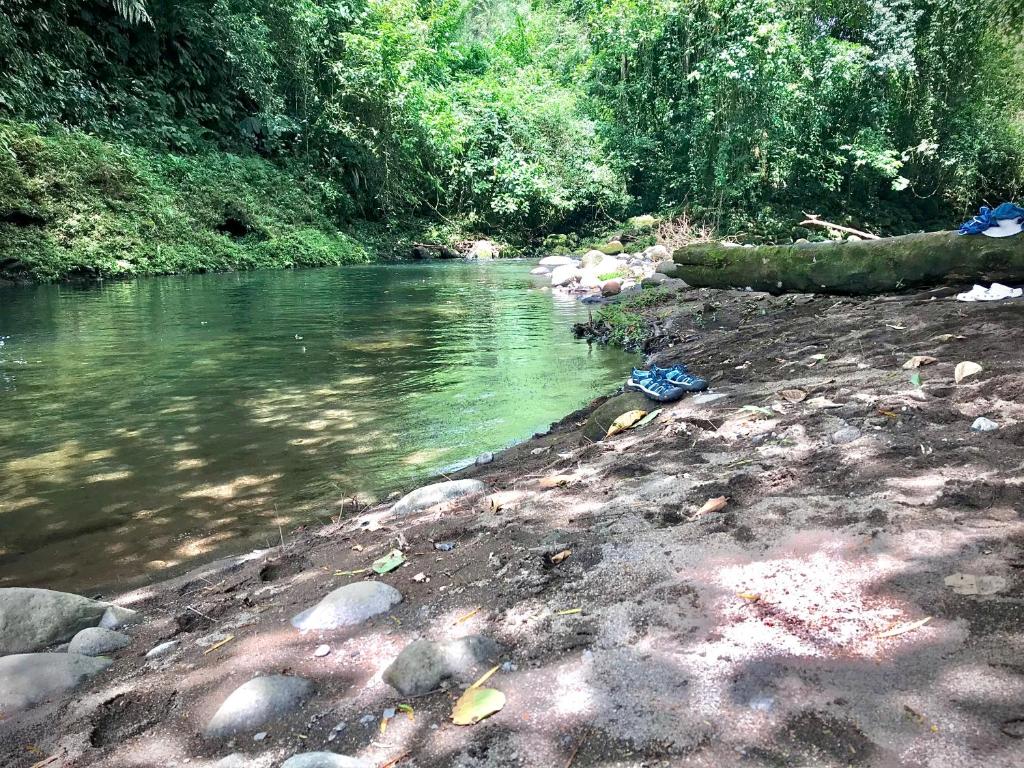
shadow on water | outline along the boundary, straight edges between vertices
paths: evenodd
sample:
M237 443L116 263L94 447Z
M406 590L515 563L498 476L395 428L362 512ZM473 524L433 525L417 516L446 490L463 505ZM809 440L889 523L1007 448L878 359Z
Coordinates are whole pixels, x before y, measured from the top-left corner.
M582 311L575 302L559 302L533 286L522 263L388 266L167 278L83 288L44 286L0 291L0 391L0 585L26 584L71 588L122 583L226 552L279 540L278 527L338 514L342 497L393 490L451 464L519 440L618 384L631 358L573 341L568 326Z

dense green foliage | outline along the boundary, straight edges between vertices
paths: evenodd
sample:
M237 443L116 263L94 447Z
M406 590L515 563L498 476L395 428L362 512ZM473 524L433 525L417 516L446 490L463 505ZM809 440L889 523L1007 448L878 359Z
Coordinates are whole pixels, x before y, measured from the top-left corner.
M727 229L787 238L804 209L892 232L956 222L980 202L1013 197L1024 181L1024 81L1016 27L979 0L532 0L5 0L0 7L0 119L33 123L52 141L101 150L78 131L105 141L104 152L160 182L171 198L191 193L164 170L182 163L218 175L220 191L254 183L254 172L273 174L263 158L283 174L269 188L218 203L246 206L252 195L277 207L276 193L294 178L318 216L347 231L358 220L431 219L446 233L477 231L521 239L598 225L633 212L686 210ZM0 197L0 218L10 218L11 200ZM53 262L77 265L82 250ZM51 206L47 228L65 215ZM27 157L1 149L18 165ZM24 127L8 127L25 144ZM218 264L243 261L210 256ZM286 194L280 205L294 212Z

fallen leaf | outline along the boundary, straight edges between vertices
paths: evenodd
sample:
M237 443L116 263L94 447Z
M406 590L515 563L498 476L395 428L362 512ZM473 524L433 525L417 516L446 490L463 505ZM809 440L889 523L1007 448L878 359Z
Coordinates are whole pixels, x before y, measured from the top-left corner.
M660 415L664 410L660 408L650 412L645 416L638 422L636 423L635 428L639 428L644 426L652 421Z
M982 365L969 361L963 361L956 366L954 374L955 381L958 385L962 380L975 375L983 371Z
M350 548L354 551L359 552L363 551L364 547L363 546L359 544L355 544Z
M572 476L568 475L553 475L542 478L539 482L540 489L550 489L567 485L573 480Z
M556 615L563 616L568 615L577 614L582 612L582 608L575 608L573 609L569 609L556 612Z
M608 429L606 436L611 437L634 426L647 415L647 411L636 409L622 414L616 418Z
M401 703L396 706L398 710L406 713L409 719L410 720L414 720L414 710L412 706L408 704Z
M887 417L893 419L898 419L899 417L897 413L887 410L879 409L878 412L879 414Z
M705 514L708 514L720 511L726 507L728 502L728 497L724 496L708 499L703 506L699 509L695 515L695 517L699 517Z
M780 391L780 395L787 401L791 403L798 403L803 401L807 398L807 393L799 389L788 389Z
M552 564L556 564L560 563L569 557L572 553L572 549L567 549L559 552L551 556L550 561Z
M899 624L877 635L878 638L886 638L898 636L917 629L928 623L932 617L926 617L920 620Z
M393 549L386 555L373 562L371 567L374 572L382 575L390 572L396 569L407 560L401 550Z
M963 340L968 337L961 335L956 335L949 333L945 333L947 334L942 334L932 337L931 340L941 343L945 343L949 342L953 340Z
M919 373L913 373L910 378L910 383L915 387L920 388L922 385L922 381L921 377Z
M501 665L496 665L490 669L474 682L469 687L468 691L480 687L499 670Z
M345 571L335 571L333 576L348 576L362 574L370 571L370 568L363 568L361 569Z
M757 593L747 592L743 592L736 595L741 598L750 602L756 602L760 600L760 595Z
M453 709L452 716L453 723L457 725L472 725L498 712L505 706L506 698L502 692L489 688L470 688L458 699Z
M458 619L455 623L456 625L463 623L471 618L478 613L482 609L479 607Z
M911 357L908 361L904 363L903 368L909 370L915 369L926 365L930 365L938 362L937 358L925 355L916 355Z

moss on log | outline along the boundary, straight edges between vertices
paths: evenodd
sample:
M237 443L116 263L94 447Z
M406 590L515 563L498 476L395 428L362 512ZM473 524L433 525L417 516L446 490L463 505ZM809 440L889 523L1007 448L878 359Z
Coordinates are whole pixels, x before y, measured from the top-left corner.
M962 236L955 232L936 232L865 241L796 244L777 246L745 247L725 246L719 243L694 245L678 249L673 254L678 276L694 287L747 288L774 293L800 292L860 295L947 284L967 284L977 282L1024 282L1024 235L1000 239L981 236Z

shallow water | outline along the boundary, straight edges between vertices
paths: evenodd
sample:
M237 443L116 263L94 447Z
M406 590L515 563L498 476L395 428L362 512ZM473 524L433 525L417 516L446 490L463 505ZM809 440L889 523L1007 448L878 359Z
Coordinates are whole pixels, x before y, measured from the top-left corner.
M569 327L586 309L536 289L523 262L348 267L340 269L170 277L82 288L63 286L0 289L0 586L31 585L81 589L132 583L256 544L274 543L299 521L337 516L344 496L385 493L482 453L521 440L622 382L632 358L573 340Z

